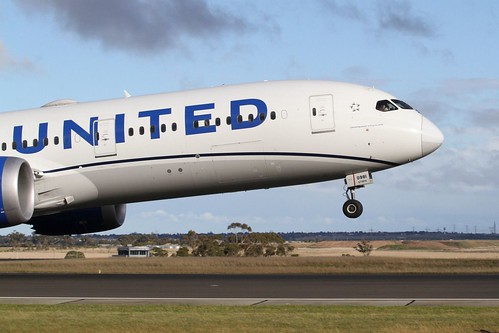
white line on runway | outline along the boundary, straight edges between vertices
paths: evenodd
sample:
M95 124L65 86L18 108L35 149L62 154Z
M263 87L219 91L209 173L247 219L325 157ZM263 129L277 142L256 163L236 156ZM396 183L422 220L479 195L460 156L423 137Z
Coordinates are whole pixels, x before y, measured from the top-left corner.
M44 304L48 305L72 303L77 304L166 304L178 305L180 304L191 305L236 305L247 306L270 305L350 305L391 306L432 306L443 305L466 306L499 306L499 299L414 299L406 298L402 299L396 298L335 298L331 299L311 298L114 298L92 297L0 297L0 304Z

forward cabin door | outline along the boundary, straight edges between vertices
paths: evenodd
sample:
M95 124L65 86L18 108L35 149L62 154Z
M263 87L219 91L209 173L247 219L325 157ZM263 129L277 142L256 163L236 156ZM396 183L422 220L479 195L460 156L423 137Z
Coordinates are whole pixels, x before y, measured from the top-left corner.
M334 131L335 129L334 117L333 102L333 95L327 94L329 95L318 95L310 97L310 105L311 129L312 133L318 133Z
M117 154L116 149L115 121L114 119L104 119L95 121L93 125L94 127L93 131L94 135L94 147L95 157L115 156Z

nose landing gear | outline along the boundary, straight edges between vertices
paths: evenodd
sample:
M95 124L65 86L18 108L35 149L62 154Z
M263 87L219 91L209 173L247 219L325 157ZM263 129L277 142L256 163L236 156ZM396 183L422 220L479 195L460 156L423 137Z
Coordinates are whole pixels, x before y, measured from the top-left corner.
M373 184L372 176L370 172L361 172L363 173L352 174L345 177L345 184L347 188L345 194L348 200L344 203L343 208L343 212L346 217L351 218L357 218L361 215L363 211L363 207L360 201L355 199L355 190L369 184Z

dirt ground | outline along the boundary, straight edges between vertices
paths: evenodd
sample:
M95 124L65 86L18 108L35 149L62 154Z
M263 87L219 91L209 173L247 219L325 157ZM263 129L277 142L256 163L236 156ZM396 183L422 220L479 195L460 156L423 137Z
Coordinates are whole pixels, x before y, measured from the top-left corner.
M117 247L110 247L108 248L85 248L63 249L36 250L24 249L10 249L8 248L0 249L0 260L3 259L64 259L66 253L72 250L80 251L84 253L86 258L108 258L117 255Z
M459 241L461 247L451 246L451 241L415 241L407 242L404 244L409 244L408 249L400 250L387 250L379 249L380 247L390 245L399 245L404 242L399 241L372 241L373 249L371 256L382 257L414 258L455 259L499 259L499 241ZM101 247L95 248L57 249L39 250L0 248L0 259L63 259L68 251L73 250L77 250L83 252L86 258L108 258L117 255L117 247ZM325 241L321 242L293 242L292 245L296 248L292 253L302 257L316 257L349 255L354 256L360 256L362 255L353 248L358 242L356 241ZM410 249L414 247L423 249Z
M370 244L374 247L371 256L382 257L415 258L450 259L454 258L459 259L499 259L499 241L463 241L469 247L463 248L454 248L447 245L449 241L411 241L413 247L424 247L429 249L386 250L378 248L388 245L398 245L402 243L401 241L374 241ZM304 257L311 256L339 256L346 255L361 256L354 248L358 241L325 241L316 243L294 243L295 248L294 253Z

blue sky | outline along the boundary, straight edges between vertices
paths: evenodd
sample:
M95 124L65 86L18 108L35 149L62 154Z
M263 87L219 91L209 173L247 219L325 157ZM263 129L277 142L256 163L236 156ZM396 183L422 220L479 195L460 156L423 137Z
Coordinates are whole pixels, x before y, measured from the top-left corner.
M357 220L349 220L340 212L344 199L342 180L312 185L135 204L128 205L127 221L116 233L140 232L176 233L192 229L198 232L223 232L231 222L247 223L256 231L374 231L439 230L487 233L495 221L499 221L499 137L497 129L499 125L499 2L494 0L469 1L451 0L425 1L257 0L253 1L163 0L3 0L0 5L0 111L38 107L54 99L69 98L85 101L122 97L124 88L134 95L266 80L301 79L323 79L352 82L372 86L387 91L411 104L440 127L445 136L445 144L432 155L408 165L374 174L375 184L357 192L357 198L364 203L364 214ZM19 225L16 230L30 234L29 228ZM8 233L15 229L3 229L0 233Z

